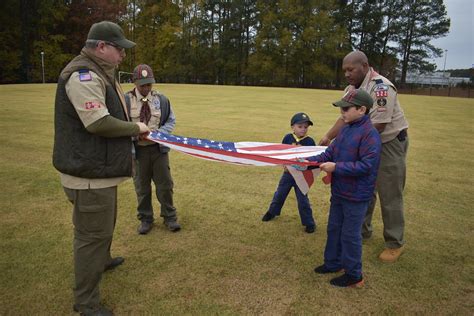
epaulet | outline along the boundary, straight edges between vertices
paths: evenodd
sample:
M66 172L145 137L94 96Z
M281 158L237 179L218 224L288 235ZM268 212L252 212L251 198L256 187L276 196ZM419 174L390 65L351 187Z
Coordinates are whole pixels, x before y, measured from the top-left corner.
M87 69L80 69L78 70L79 74L79 78L80 82L89 81L93 80L92 79L92 76L89 70Z

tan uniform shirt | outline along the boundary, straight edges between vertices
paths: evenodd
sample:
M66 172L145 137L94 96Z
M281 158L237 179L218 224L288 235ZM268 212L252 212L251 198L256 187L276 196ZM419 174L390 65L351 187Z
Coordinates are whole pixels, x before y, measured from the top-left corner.
M399 102L396 88L388 79L380 75L371 68L370 69L359 88L364 90L370 94L374 100L373 106L369 113L372 123L386 123L385 129L383 131L380 135L383 144L384 143L391 141L403 130L408 128L408 123ZM345 92L356 88L350 84L345 90Z
M102 78L90 70L91 80L81 81L79 72L74 72L70 77L65 87L69 99L75 108L78 115L85 127L88 126L110 113L105 105L105 97L106 85ZM115 186L130 178L128 177L120 177L97 179L82 178L60 173L61 183L64 187L71 189L97 189ZM122 104L126 104L123 98L123 91L117 82L117 92L122 99Z
M147 125L152 131L159 130L166 133L170 133L174 127L175 123L175 117L171 105L169 111L170 111L168 120L164 124L163 126L160 125L161 117L161 105L160 103L159 92L155 90L151 90L149 94L146 97L141 95L138 89L134 88L134 93L127 93L130 98L130 116L132 122L140 122L140 114L143 104L142 99L147 98L150 109L151 115L150 120ZM138 141L138 146L144 146L151 145L157 143L146 140L142 140Z

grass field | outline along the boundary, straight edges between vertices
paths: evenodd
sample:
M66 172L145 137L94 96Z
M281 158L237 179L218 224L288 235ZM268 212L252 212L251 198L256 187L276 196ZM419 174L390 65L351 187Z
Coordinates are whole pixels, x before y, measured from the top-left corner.
M323 260L330 189L318 181L309 194L318 228L316 234L305 234L299 220L294 195L290 195L280 218L265 224L260 220L267 208L280 176L281 168L235 166L210 162L171 152L171 165L175 183L175 201L183 231L170 234L160 223L146 236L137 236L136 200L131 180L119 186L119 215L112 248L114 254L126 257L125 265L105 274L101 287L102 300L119 315L163 314L224 315L251 314L281 315L306 314L436 314L469 315L474 313L473 163L474 149L473 134L474 100L470 99L401 95L400 99L410 124L409 132L410 140L406 194L406 250L398 262L390 265L380 263L377 257L383 246L380 210L376 208L374 237L363 245L363 266L367 285L361 290L333 288L328 282L330 277L316 275L312 269ZM51 163L53 132L53 109L55 85L0 85L1 166L0 217L0 315L71 315L73 277L71 208L62 190L57 173ZM318 140L336 119L339 112L329 104L341 96L339 91L243 87L182 85L157 85L171 100L177 116L176 134L230 141L251 140L277 142L289 131L289 119L295 112L306 111L315 123L309 134Z

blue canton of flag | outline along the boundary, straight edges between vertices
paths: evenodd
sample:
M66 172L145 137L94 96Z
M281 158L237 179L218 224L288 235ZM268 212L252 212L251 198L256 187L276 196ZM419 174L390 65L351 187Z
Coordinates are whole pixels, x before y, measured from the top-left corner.
M150 134L150 138L171 142L176 144L180 144L199 147L230 152L236 152L235 146L233 142L221 142L212 140L195 138L178 136L177 135L167 134L155 131Z

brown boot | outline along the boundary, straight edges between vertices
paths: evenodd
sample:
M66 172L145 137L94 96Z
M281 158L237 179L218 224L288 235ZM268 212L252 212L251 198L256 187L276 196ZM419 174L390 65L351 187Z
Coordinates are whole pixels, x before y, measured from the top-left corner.
M402 253L404 247L402 246L399 248L387 248L381 253L379 257L380 261L384 262L385 263L391 263L396 262Z

